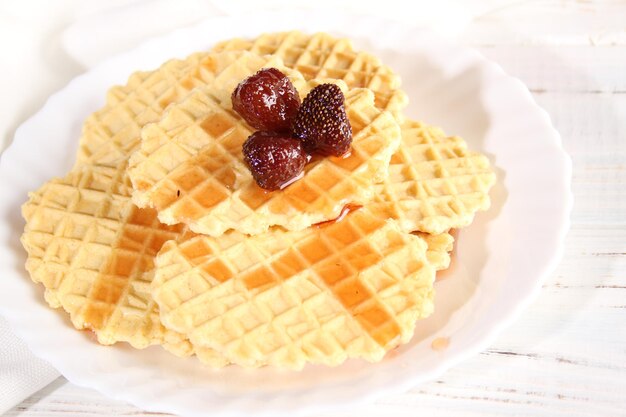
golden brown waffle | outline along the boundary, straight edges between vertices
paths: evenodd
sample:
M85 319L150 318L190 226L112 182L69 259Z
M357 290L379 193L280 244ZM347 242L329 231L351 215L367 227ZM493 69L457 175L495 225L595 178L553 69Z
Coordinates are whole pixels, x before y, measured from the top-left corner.
M46 290L46 298L52 307L63 307L70 315L71 321L77 329L92 329L101 344L109 344L124 340L137 348L141 348L160 343L168 350L180 356L192 354L192 347L183 335L167 329L160 323L158 309L150 293L154 257L166 240L178 238L182 230L182 226L166 226L158 222L155 210L138 208L132 204L130 183L123 169L84 166L69 173L65 178L52 180L30 195L29 201L21 208L27 224L21 241L28 253L26 267L34 281L42 283ZM204 360L217 366L225 363L216 354L213 358L206 352Z
M149 185L142 180L141 171L137 166L151 165L147 158L158 158L166 164L171 164L172 155L167 151L176 151L169 142L179 134L186 133L189 139L189 134L184 130L192 128L199 118L204 117L200 128L206 130L209 135L217 136L219 132L228 130L229 126L224 124L228 122L229 115L233 114L231 107L231 96L232 92L241 80L263 68L272 67L281 69L290 79L296 88L306 88L306 82L298 72L284 67L279 57L263 57L244 51L242 52L225 52L212 55L215 70L214 79L193 93L188 95L178 103L172 104L171 108L157 119L156 124L151 123L144 127L150 134L143 133L143 137L135 152L131 156L128 169L135 188L134 199L142 208L150 204L149 196L145 191ZM202 98L206 95L210 96L214 105L219 107L219 114L210 119L208 113L207 107L193 107L193 96ZM253 130L235 114L236 120L242 124L239 130L245 139ZM155 176L163 173L159 171L151 174Z
M214 82L192 93L179 103L171 106L159 123L147 125L142 131L142 148L132 156L129 172L135 189L133 199L140 207L153 206L159 213L159 220L169 224L185 222L196 232L218 236L230 228L252 234L264 232L272 225L281 225L291 229L302 229L314 223L336 217L345 204L352 202L363 203L372 197L372 184L386 175L388 159L399 143L399 130L392 116L376 109L370 92L363 89L352 90L346 98L346 108L353 128L354 138L351 157L345 158L324 158L308 165L303 179L278 192L267 193L256 185L243 161L241 150L242 144L252 131L248 125L230 109L230 94L238 82L263 67L279 67L289 75L303 97L316 82L305 83L298 73L281 67L276 58L261 58L253 54L242 55L229 67L223 70Z
M159 226L154 210L132 208L125 183L120 183L119 172L105 168L86 171L74 171L62 179L52 180L30 195L30 200L22 207L23 215L27 222L22 242L29 255L26 266L34 281L43 283L49 300L54 307L63 306L70 314L72 321L77 328L90 328L96 331L100 342L106 344L125 339L138 347L146 347L154 339L165 336L164 329L160 325L155 305L146 289L150 282L150 276L145 274L154 265L152 260L164 241L177 236L181 227ZM131 320L124 320L120 329L121 317L127 317Z
M159 212L159 219L166 224L185 223L195 232L218 236L231 228L248 234L264 233L270 226L279 225L291 230L301 230L315 223L335 218L347 203L365 204L373 198L373 185L386 177L390 157L400 142L399 127L390 113L378 110L373 104L373 95L368 89L355 89L346 93L346 111L353 129L353 140L350 156L341 158L332 157L316 159L307 165L302 178L282 190L271 192L264 191L256 184L243 160L242 144L252 131L238 115L224 108L219 97L213 96L214 88L210 85L192 93L181 102L171 107L159 123L147 125L142 132L142 149L137 153L141 161L128 171L135 189L133 196L136 205L154 207ZM308 89L301 87L299 91L303 96ZM244 74L235 79L243 79L250 74ZM309 88L318 83L308 82Z
M77 165L97 164L103 166L118 167L140 145L140 129L147 123L157 121L166 107L171 103L176 102L184 97L195 88L212 82L224 63L230 63L231 58L242 52L230 52L222 54L210 54L202 52L193 54L183 60L170 60L154 71L138 72L131 75L126 85L113 87L108 92L105 106L88 117L84 124L77 156Z
M308 362L338 365L351 356L377 362L390 349L408 341L413 333L416 320L432 314L432 286L436 271L447 267L452 237L446 234L431 241L430 255L424 238L402 232L395 222L383 220L362 207L340 221L293 232L275 229L270 233L251 236L232 231L217 238L194 234L178 242L169 241L157 256L153 295L160 307L162 321L168 327L186 334L194 345L212 348L234 363L249 367L268 365L298 369Z
M261 55L274 55L280 57L284 62L285 66L298 70L306 80L328 78L343 80L349 88L368 88L374 92L376 106L381 109L389 110L401 119L401 113L408 103L407 95L399 89L401 82L399 77L388 67L382 64L379 59L368 53L355 51L351 41L346 38L337 38L325 33L317 33L310 35L297 31L264 34L253 40L237 38L219 43L211 51L216 52L246 50Z
M404 231L417 231L438 234L453 228L461 228L471 223L477 211L489 209L490 203L488 192L495 182L495 175L486 156L477 152L469 151L463 138L446 136L441 129L418 122L407 120L402 126L402 141L398 150L392 157L389 168L389 175L382 184L376 186L377 201L367 206L373 211L386 218L392 218L398 221Z

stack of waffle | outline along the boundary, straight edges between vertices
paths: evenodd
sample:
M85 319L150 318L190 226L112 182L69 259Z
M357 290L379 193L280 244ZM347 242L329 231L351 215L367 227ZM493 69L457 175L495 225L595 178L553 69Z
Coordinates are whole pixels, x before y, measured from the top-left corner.
M453 239L448 231L470 225L476 211L489 208L488 192L496 179L485 155L468 150L461 137L447 137L439 128L405 118L404 111L408 100L397 75L371 54L355 51L350 41L321 34L288 33L265 34L253 40L233 39L182 60L170 60L154 71L133 73L126 85L111 88L105 106L85 120L75 166L64 178L53 179L31 194L22 209L26 224L22 242L28 253L27 268L33 280L43 284L47 302L68 312L76 329L91 329L103 345L126 341L138 349L157 344L179 356L195 355L212 368L232 364L248 367L273 366L300 370L306 363L337 365L352 357L380 361L387 351L409 341L419 320L432 314L435 274L449 265ZM267 192L257 186L243 161L242 144L253 130L232 108L230 94L239 82L266 66L278 68L290 78L302 97L319 83L335 83L343 90L353 134L351 154L344 158L322 158L308 165L302 178L282 190Z

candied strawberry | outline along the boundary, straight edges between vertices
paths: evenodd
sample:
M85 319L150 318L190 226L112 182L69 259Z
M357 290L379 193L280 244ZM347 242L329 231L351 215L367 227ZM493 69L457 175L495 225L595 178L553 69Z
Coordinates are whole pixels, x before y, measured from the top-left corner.
M261 70L239 83L233 92L231 97L233 109L252 127L260 130L283 131L289 131L296 114L300 105L300 96L288 77L276 68L266 68Z
M344 102L345 98L339 87L333 84L321 84L310 91L304 100L296 116L293 126L293 135L303 141L304 148L307 152L320 154L326 156L340 156L349 151L352 140L352 129L346 114Z
M307 160L307 156L302 147L300 141L291 137L287 134L264 131L257 131L248 137L243 146L244 159L251 171L253 177L259 186L268 190L277 190L288 184L302 173Z

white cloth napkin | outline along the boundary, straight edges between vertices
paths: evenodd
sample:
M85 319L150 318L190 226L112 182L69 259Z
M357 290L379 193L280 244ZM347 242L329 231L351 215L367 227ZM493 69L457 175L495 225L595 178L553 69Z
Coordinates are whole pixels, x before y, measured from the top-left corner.
M0 372L0 415L12 407L58 378L60 374L46 362L34 356L23 341L16 336L4 318L0 317Z
M86 0L73 4L75 19L63 32L61 39L64 52L87 69L112 55L131 49L147 39L210 17L250 13L264 10L309 9L313 7L310 1L296 0L237 1L233 0L178 0L174 2L167 0L113 0L106 2L98 0ZM337 0L318 0L314 6L329 11L338 10L350 13L371 14L435 30L441 34L449 36L458 35L472 19L491 10L511 4L516 0L444 0L436 2L422 0L410 2L403 0L363 0L356 2ZM60 375L48 364L30 353L25 343L14 334L5 320L0 317L0 415L54 380Z

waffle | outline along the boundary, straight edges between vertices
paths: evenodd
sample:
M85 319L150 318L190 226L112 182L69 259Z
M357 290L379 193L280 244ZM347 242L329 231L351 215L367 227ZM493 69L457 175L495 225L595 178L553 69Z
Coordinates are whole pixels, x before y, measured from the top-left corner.
M139 207L154 207L159 212L159 220L167 224L186 223L194 232L218 236L231 228L248 234L264 233L271 225L279 225L291 230L301 230L315 223L335 218L347 203L363 204L373 198L373 184L382 180L386 176L390 157L400 143L400 130L393 116L376 108L373 103L373 95L368 89L354 89L346 92L346 110L353 132L351 156L342 158L320 158L306 165L303 177L283 190L267 192L258 187L243 160L242 144L253 131L230 107L229 94L237 82L255 72L259 66L242 65L238 61L236 71L224 70L224 80L220 77L212 84L193 92L179 103L171 106L160 122L145 126L142 132L142 147L132 156L129 172L134 188L133 199ZM295 85L302 96L319 81L311 81L303 85Z
M33 193L21 209L27 224L21 240L28 253L26 267L34 281L42 283L45 289L45 298L52 307L63 307L69 314L73 325L79 329L92 329L101 344L112 344L119 341L127 342L138 349L155 344L161 344L168 350L180 356L189 356L194 349L182 334L166 329L160 322L158 308L150 294L154 257L165 241L178 238L182 231L182 226L166 226L159 223L154 210L137 208L132 204L130 183L123 169L87 166L72 171L64 178L51 180ZM204 354L205 361L216 366L224 363L217 354L212 357L208 351Z
M339 364L348 358L357 357L372 361L379 361L388 350L411 339L417 319L430 315L433 309L433 282L436 270L447 268L452 237L448 234L432 240L431 252L441 252L438 256L427 254L427 243L423 238L400 231L395 222L385 221L363 208L348 215L342 221L298 231L276 229L269 233L249 237L237 232L230 232L217 238L193 234L180 241L166 243L157 257L153 296L160 308L162 321L167 327L186 334L194 345L212 348L234 363L247 367L266 365L299 369L306 363Z
M145 124L156 121L160 118L163 111L169 104L179 101L195 88L212 82L223 66L228 64L242 52L233 51L221 54L210 54L203 52L192 54L184 60L170 60L154 71L134 72L125 86L114 86L108 92L105 106L88 117L84 124L77 155L77 166L86 165L94 165L118 167L127 160L129 155L139 146L141 129Z
M355 51L352 44L351 40L344 38L337 38L325 33L319 33L308 35L298 31L265 34L253 40L237 38L219 43L211 50L215 52L246 50L261 55L274 55L280 57L286 66L295 69L301 73L306 80L327 78L343 80L351 88L368 88L374 92L376 105L379 109L391 111L401 121L402 111L408 103L407 95L400 89L400 78L388 67L382 64L379 59L368 53Z
M202 107L194 106L195 98L203 98L209 94L214 106L219 106L219 114L212 119L203 120L201 128L207 130L207 134L214 135L219 131L229 129L224 124L229 120L228 115L232 114L231 107L231 96L232 92L241 80L265 67L271 67L278 68L288 76L296 88L306 88L306 82L298 72L285 68L279 57L261 57L245 51L243 52L233 52L217 53L213 60L219 63L219 68L216 68L213 81L189 94L179 103L174 104L154 123L147 124L144 128L140 144L131 155L128 170L135 189L134 200L141 208L151 204L149 196L145 191L153 184L149 180L150 175L142 175L142 170L147 166L153 168L155 164L147 160L151 157L171 164L172 155L168 151L177 152L172 146L172 138L185 131L191 124L199 122L198 118L206 116L207 111L206 106ZM253 130L236 115L237 122L241 121L240 130L245 139ZM156 172L149 172L154 176L162 174L164 167L158 167Z
M457 137L446 137L441 130L410 121L403 124L403 144L398 152L393 156L390 169L390 175L385 184L378 187L377 195L383 196L377 209L384 215L398 220L403 228L408 231L419 230L435 234L471 224L476 211L488 209L490 202L488 192L495 182L495 176L490 168L487 158L475 152L468 151L463 140ZM274 54L282 58L286 66L297 69L305 78L326 77L342 79L351 87L368 87L375 93L377 107L391 110L400 123L405 122L402 112L408 101L405 94L401 91L399 78L376 58L368 54L354 51L350 40L334 38L324 33L308 35L296 31L292 32L265 34L253 40L235 39L219 43L212 51L247 50L259 54Z
M385 218L395 219L406 232L419 231L434 234L439 234L451 229L461 228L470 224L478 210L486 210L490 207L489 191L495 182L495 175L486 156L469 150L461 137L447 137L441 129L418 122L408 120L402 124L402 142L397 152L392 156L389 168L389 175L382 184L376 186L376 201L368 206L372 211Z

